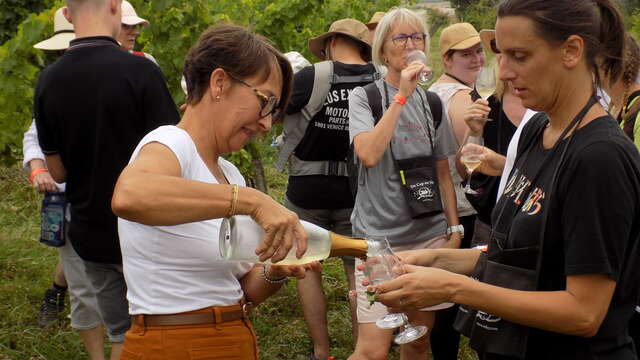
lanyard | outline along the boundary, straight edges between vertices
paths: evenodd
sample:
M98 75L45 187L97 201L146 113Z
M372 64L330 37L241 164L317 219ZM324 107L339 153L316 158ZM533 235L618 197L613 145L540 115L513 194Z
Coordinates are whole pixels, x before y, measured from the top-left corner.
M422 104L425 121L426 131L430 142L432 153L431 155L434 155L435 151L434 143L432 134L431 129L429 125L428 118L426 118L426 108L424 100L422 95L416 87L416 91L418 92ZM383 87L385 98L385 111L390 105L390 100L388 92L388 87L387 83L383 79ZM393 146L390 146L392 151L393 154Z
M564 130L558 140L554 145L550 157L552 158L559 148L559 144L565 137L572 128L577 127L587 113L597 101L596 95L592 95L587 103ZM554 170L548 190L546 198L551 199L551 194L555 185L557 175L561 166L573 136L564 145L559 159ZM525 163L531 151L532 145L544 130L543 126L529 141L524 149L528 149L523 154L522 159L517 163L521 165ZM548 208L544 211L540 237L540 252L541 254L548 213ZM510 223L504 234L508 236L513 220L518 212L526 202L522 201L515 209L508 220ZM538 169L532 178L530 186L534 185L545 167L550 163L546 160ZM498 226L503 218L503 214L506 207L506 201L510 201L505 198L499 214L492 229L498 229ZM504 244L497 242L498 246L502 249ZM513 176L517 176L519 172L515 171Z
M460 83L468 87L472 87L471 86L463 81L457 77L447 72L444 73L444 74L455 80Z

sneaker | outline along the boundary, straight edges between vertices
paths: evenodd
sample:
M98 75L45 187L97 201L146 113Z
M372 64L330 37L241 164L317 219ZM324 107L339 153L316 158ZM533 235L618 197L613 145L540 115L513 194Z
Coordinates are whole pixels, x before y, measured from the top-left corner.
M64 292L51 288L52 289L47 289L43 297L38 317L38 322L39 326L44 327L58 320L60 314L64 311L64 306L65 292Z

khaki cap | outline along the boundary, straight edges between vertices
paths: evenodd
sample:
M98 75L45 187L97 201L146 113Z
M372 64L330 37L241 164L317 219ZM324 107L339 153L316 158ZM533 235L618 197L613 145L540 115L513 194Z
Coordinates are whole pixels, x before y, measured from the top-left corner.
M456 23L445 28L442 32L440 37L439 48L440 53L443 57L449 50L461 50L470 48L480 43L481 41L479 34L475 28L470 23Z
M54 17L54 35L50 38L40 42L34 45L34 48L44 50L66 50L69 46L71 40L75 39L74 27L65 17L63 12L65 7L56 10Z
M317 37L313 38L308 41L309 49L313 55L321 59L325 59L324 49L325 47L325 41L332 36L338 34L342 34L350 37L366 45L370 50L370 44L368 40L369 36L369 30L366 25L359 21L354 19L341 19L331 24L329 31Z
M495 30L491 29L485 29L480 31L479 35L481 39L483 47L486 53L490 51L496 54L500 53L495 45Z
M372 30L378 25L379 21L383 18L386 13L384 12L375 12L368 23L365 25L371 30Z

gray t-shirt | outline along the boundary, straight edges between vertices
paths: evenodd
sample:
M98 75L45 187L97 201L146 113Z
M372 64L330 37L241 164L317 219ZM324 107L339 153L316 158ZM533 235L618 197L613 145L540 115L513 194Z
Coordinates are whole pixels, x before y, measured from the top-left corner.
M379 161L373 168L360 167L357 197L351 219L354 236L375 235L383 235L387 237L391 245L398 245L422 242L445 233L447 225L446 219L443 213L416 220L411 217L409 208L404 197L398 169L389 146ZM435 134L435 144L433 153L426 126L427 122L432 138L434 130L433 118L425 95L422 89L417 89L408 99L403 108L391 141L394 156L399 159L434 155L437 160L443 160L457 151L456 142L449 127L441 126ZM350 142L358 134L372 130L374 126L374 119L363 87L356 87L349 96L349 124ZM382 80L377 80L376 84L381 93L383 107L387 104ZM397 92L396 88L387 83L388 97L390 103ZM422 91L422 98L417 92Z

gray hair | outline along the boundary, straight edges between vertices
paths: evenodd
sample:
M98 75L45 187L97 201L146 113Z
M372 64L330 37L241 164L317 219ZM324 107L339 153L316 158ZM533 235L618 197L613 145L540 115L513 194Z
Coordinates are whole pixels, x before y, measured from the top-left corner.
M429 36L425 20L415 12L406 8L400 7L394 7L384 15L384 16L377 25L373 42L372 51L372 58L374 63L380 65L386 65L382 55L384 43L391 31L392 26L398 23L406 23L414 27L425 34L425 47L424 51L429 59Z

